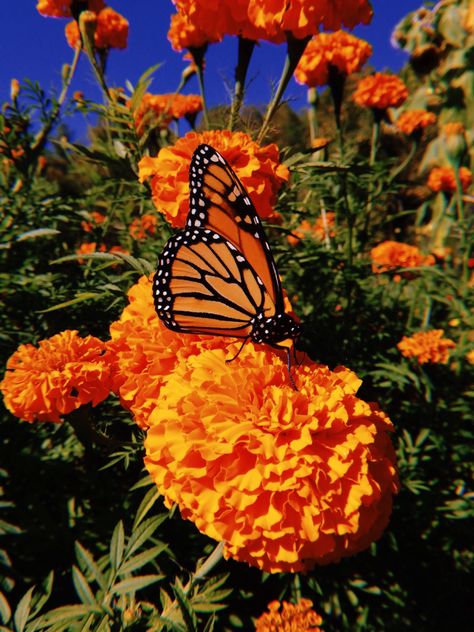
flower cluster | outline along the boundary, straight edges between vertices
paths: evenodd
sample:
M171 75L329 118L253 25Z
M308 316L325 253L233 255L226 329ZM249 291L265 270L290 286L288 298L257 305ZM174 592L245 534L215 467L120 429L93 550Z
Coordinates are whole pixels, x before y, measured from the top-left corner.
M301 58L295 71L295 78L300 83L312 87L324 85L328 83L331 67L337 70L339 74L346 76L360 70L372 53L372 46L367 42L343 31L339 30L333 33L322 33L315 36L308 44Z
M398 107L405 101L408 96L408 89L402 80L398 76L382 73L374 73L376 74L365 77L358 82L356 90L353 96L354 101L360 106L372 108L378 110L384 110L390 107Z
M263 613L255 623L255 632L321 632L320 626L322 622L322 617L312 609L313 602L308 599L300 599L297 604L293 604L286 602L274 601L268 604L268 612Z
M323 240L327 237L334 237L335 233L334 229L335 225L335 212L328 211L324 215L319 217L312 224L307 220L303 220L300 224L287 238L288 242L293 246L297 245L300 241L306 237L313 237L319 240Z
M95 48L99 50L116 49L125 49L127 45L129 25L128 21L121 15L108 6L96 13L95 23L94 42ZM68 44L73 48L81 47L81 37L79 28L76 21L72 21L67 24L65 28L65 33Z
M169 126L172 120L184 117L195 117L203 108L202 98L198 95L183 95L178 93L162 94L155 95L147 92L142 98L138 107L133 113L138 134L142 135L146 127L152 123L156 126L163 129Z
M428 177L427 184L433 191L438 192L442 191L451 194L456 192L457 188L455 170L451 167L434 167L431 171ZM458 173L460 183L462 192L466 192L472 183L473 177L471 171L465 167L460 167Z
M103 224L107 220L106 216L101 213L97 211L93 211L88 214L90 218L90 221L86 220L81 221L81 226L84 232L91 232L94 228Z
M401 341L397 344L397 348L401 351L402 355L409 358L416 358L419 364L432 363L446 364L449 359L449 350L455 348L455 342L447 338L443 338L444 330L429 330L431 331L418 332L410 337L404 336Z
M90 402L94 406L104 400L111 391L112 379L110 367L110 359L105 343L92 336L80 338L77 331L67 330L61 333L39 342L38 348L30 344L22 344L8 360L6 373L0 385L0 390L3 394L5 406L16 416L29 422L40 421L61 422L63 416Z
M189 208L189 164L194 151L201 142L209 144L219 151L235 171L251 198L261 217L265 219L274 216L273 206L280 185L289 179L289 172L286 166L280 163L278 148L274 143L260 148L247 134L241 132L219 131L206 131L201 133L191 132L181 138L173 145L161 149L156 157L144 157L139 163L139 175L140 181L150 180L154 203L157 208L173 226L180 227L184 226Z
M145 239L149 235L154 235L156 230L157 222L157 216L149 214L145 214L141 216L133 219L131 224L129 228L129 233L133 239L137 240L141 240Z
M63 18L72 18L71 7L72 0L38 0L36 8L40 14L46 17ZM104 0L88 0L88 9L96 13L102 10L105 6Z
M299 391L291 389L285 364L268 348L261 350L248 343L230 366L224 349L204 351L179 363L160 388L160 403L152 411L146 441L146 466L168 506L177 503L183 517L194 522L200 531L212 538L225 542L224 555L271 572L296 572L334 561L363 549L382 534L390 516L393 494L398 488L394 454L388 434L392 429L391 420L375 406L355 397L361 381L350 371L342 366L333 371L308 360L293 371Z
M290 4L284 0L221 0L217 2L202 2L198 3L193 0L174 0L178 13L184 20L184 24L192 25L192 35L199 33L197 41L201 44L212 41L219 41L226 35L239 35L252 40L266 40L277 44L286 41L288 32L300 40L318 34L320 27L329 30L336 30L344 26L351 28L361 23L367 24L371 21L373 12L369 0L321 0L317 3L312 0L293 0ZM178 50L183 47L178 40L172 39L173 46L178 43Z
M372 271L375 273L380 273L397 269L398 268L405 268L435 265L435 258L431 255L423 255L417 247L408 244L392 241L385 241L371 249Z
M395 123L396 127L403 133L409 136L421 132L428 126L432 124L436 121L436 117L434 113L421 109L417 109L413 110L408 110L400 114Z

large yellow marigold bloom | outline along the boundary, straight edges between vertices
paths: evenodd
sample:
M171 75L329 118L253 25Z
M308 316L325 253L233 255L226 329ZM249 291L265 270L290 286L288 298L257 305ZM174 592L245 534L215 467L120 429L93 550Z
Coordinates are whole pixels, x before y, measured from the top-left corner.
M398 107L405 101L408 96L408 89L402 80L398 76L382 73L374 73L376 74L365 77L358 82L356 90L353 96L354 101L359 105L363 107L368 107L380 110L384 110L390 107Z
M322 617L312 609L313 602L308 599L301 599L295 604L284 602L274 601L268 604L268 611L261 615L255 622L255 632L322 632L319 626L322 622Z
M402 113L397 119L395 123L396 127L402 132L408 136L421 131L426 127L432 124L436 121L436 117L434 113L421 109L416 109L414 110L409 110Z
M171 146L162 148L156 157L143 157L139 163L139 181L151 180L153 201L157 209L164 214L167 220L175 227L184 227L189 208L189 165L194 151L200 143L207 143L219 151L235 171L251 198L261 218L266 219L272 215L277 192L283 182L289 180L289 169L279 162L279 154L276 143L260 147L244 132L217 131L190 132Z
M107 7L97 13L96 29L94 35L94 45L96 49L125 49L127 45L129 26L128 21L120 14L109 7ZM67 24L65 28L65 33L68 44L73 48L79 47L81 43L80 31L76 21L72 21Z
M340 367L333 371L309 361L292 369L299 392L291 388L285 363L268 348L260 350L248 343L233 363L226 363L226 352L218 349L204 351L179 363L160 390L160 402L151 415L151 426L147 433L145 465L169 507L177 502L183 518L193 521L201 532L225 544L224 555L248 563L268 572L296 572L334 561L364 549L382 534L391 513L392 494L398 490L395 457L388 434L392 429L390 419L374 405L355 397L361 382L348 368Z
M38 0L36 8L40 14L46 17L51 17L58 18L62 17L67 18L72 16L71 11L71 0ZM89 0L88 5L88 9L97 13L102 10L105 6L104 0Z
M380 244L371 250L372 270L375 273L380 273L400 268L408 267L429 266L435 264L435 258L431 255L423 255L417 247L407 244L394 241L385 241Z
M317 34L321 27L328 30L336 30L344 26L350 29L361 23L367 24L371 21L373 13L369 0L294 0L290 2L286 0L207 0L203 1L189 0L174 0L179 12L197 28L219 40L225 35L240 35L253 40L263 39L276 43L280 43L286 40L286 33L290 32L295 37L301 39Z
M203 109L202 98L198 95L191 94L185 95L173 93L156 95L149 93L145 93L142 98L138 108L135 109L134 114L135 123L138 134L143 134L147 125L152 123L160 128L164 129L169 126L172 120L195 115Z
M187 334L180 334L167 329L162 323L155 312L151 279L144 276L128 291L129 303L123 311L119 319L111 325L109 347L113 352L115 361L113 390L119 395L123 406L132 412L135 421L141 428L149 427L151 414L160 403L160 392L162 386L179 362L186 361L189 356L199 354L204 349L227 349L229 359L238 352L240 344L235 339L222 337Z
M455 173L453 167L434 167L431 171L428 177L427 184L433 191L438 192L442 191L448 193L453 193L457 190ZM466 192L472 183L473 177L471 171L465 167L460 167L459 171L459 175L462 191Z
M455 343L451 339L443 338L444 330L429 330L431 331L418 332L409 337L405 336L402 339L397 345L403 356L410 358L416 358L419 364L432 363L437 363L446 364L449 359L449 350L455 348Z
M334 67L341 74L346 76L360 70L372 53L372 46L367 42L343 31L337 31L333 33L322 33L315 36L308 44L295 71L295 78L300 83L312 87L328 84L330 67Z
M62 422L61 417L85 404L90 403L95 406L106 398L111 390L111 381L110 360L105 343L92 336L81 338L75 330L67 330L61 333L39 342L38 348L31 344L20 345L18 349L7 362L7 370L0 386L4 399L5 406L16 416L29 422L38 421Z

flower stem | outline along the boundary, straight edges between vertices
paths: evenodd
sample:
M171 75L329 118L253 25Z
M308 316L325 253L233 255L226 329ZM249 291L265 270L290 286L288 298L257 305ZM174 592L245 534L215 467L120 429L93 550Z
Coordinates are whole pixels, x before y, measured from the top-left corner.
M184 593L188 594L194 584L201 580L205 578L208 573L213 569L215 565L223 559L224 541L220 541L217 545L214 550L189 581L184 588Z
M279 105L286 88L303 53L310 38L300 39L295 38L290 32L287 32L287 54L277 90L266 112L264 120L257 139L257 143L261 144L268 130L269 124Z
M317 107L318 95L317 91L315 87L308 88L307 96L307 100L309 105L308 112L308 118L311 146L318 135Z
M238 43L238 60L235 72L235 81L234 94L231 109L229 124L229 130L234 131L238 119L239 113L243 103L245 87L245 82L251 57L256 43L255 41L239 36Z

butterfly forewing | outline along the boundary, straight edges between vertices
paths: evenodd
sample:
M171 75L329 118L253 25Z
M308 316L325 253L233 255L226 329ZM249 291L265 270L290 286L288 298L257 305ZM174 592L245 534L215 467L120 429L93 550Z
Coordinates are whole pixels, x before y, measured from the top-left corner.
M282 291L275 263L259 217L247 193L232 169L221 155L209 145L200 145L194 153L190 167L190 209L186 226L193 228L205 227L221 235L238 249L244 258L251 263L253 269L262 282L275 308L273 312L267 310L265 315L271 316L275 313L283 310L283 302Z
M274 311L274 305L262 282L253 269L232 243L210 229L190 228L178 233L168 241L160 258L154 281L154 297L156 311L167 327L176 331L208 334L227 335L247 339L251 334L256 316L263 311Z

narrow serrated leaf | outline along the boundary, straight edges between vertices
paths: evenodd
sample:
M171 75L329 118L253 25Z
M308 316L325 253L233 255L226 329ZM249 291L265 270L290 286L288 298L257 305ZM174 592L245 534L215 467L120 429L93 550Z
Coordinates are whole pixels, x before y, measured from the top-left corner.
M127 558L136 550L147 541L162 522L166 519L166 515L160 515L148 519L142 522L132 534L129 539L126 549L125 554Z
M191 632L197 632L197 618L195 613L190 602L185 594L182 586L178 579L172 587L174 593L180 610L182 614L187 630Z
M16 237L16 241L24 241L30 239L34 239L40 237L55 236L61 233L58 229L44 228L37 228L39 229L34 229L23 233Z
M31 617L35 617L39 612L51 596L53 586L54 576L54 571L51 571L44 580L41 585L41 594L35 594L33 597L31 609Z
M40 310L36 313L46 313L54 311L80 303L90 299L95 299L99 298L104 295L98 293L90 292L85 292L76 296L76 298L55 305L51 307L44 310Z
M165 575L150 574L126 579L119 582L112 587L110 592L113 594L126 594L131 592L135 592L146 587L163 579Z
M27 591L21 599L15 611L14 616L15 632L23 632L30 613L30 607L32 596L34 590L34 586Z
M122 561L124 552L124 546L125 538L124 529L122 521L119 521L114 530L111 541L110 546L110 560L112 568L116 570L118 569Z
M137 570L154 559L162 552L167 548L165 544L161 544L153 547L141 553L122 564L119 571L120 575L124 575L132 572Z
M68 621L78 620L82 617L91 613L91 607L87 605L84 604L80 605L72 605L64 606L54 609L32 621L32 625L36 625L38 627L43 627L50 626Z
M75 546L76 556L79 562L82 562L83 565L97 582L102 589L106 589L107 582L105 577L95 562L91 553L78 541L76 541Z
M73 565L72 570L73 582L77 593L80 599L83 604L87 604L93 606L98 609L99 607L96 601L93 593L85 577L77 566Z
M157 486L153 486L145 495L141 502L136 514L133 526L131 531L134 531L142 521L149 511L157 501L161 495L156 487Z
M0 622L6 624L8 623L11 617L12 612L9 604L4 594L0 590Z

